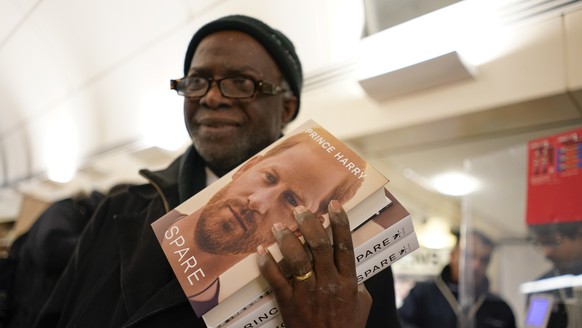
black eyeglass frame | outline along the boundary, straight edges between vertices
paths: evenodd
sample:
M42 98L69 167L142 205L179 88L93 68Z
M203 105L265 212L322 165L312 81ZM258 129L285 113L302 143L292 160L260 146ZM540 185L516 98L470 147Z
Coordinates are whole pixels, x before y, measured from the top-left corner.
M247 77L227 77L219 79L199 77L185 77L183 78L170 80L170 88L175 91L180 95L189 98L201 98L206 95L212 86L213 82L217 83L221 94L223 97L231 99L244 99L253 98L258 93L269 95L276 95L289 91L284 88L275 84L261 80L257 81ZM222 81L231 79L244 79L253 82L254 88L252 94L248 96L234 97L225 95L222 86ZM183 82L193 78L206 80L208 84L204 93L198 96L190 96L185 93L180 86Z
M543 248L554 248L559 246L564 242L565 238L565 237L559 234L555 234L550 238L536 239L538 238L532 238L533 244L538 247Z

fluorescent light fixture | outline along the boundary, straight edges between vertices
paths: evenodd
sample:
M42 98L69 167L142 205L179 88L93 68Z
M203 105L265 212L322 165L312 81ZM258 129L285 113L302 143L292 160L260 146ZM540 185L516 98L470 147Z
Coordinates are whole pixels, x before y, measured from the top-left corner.
M433 217L429 219L428 218L427 222L418 229L419 242L423 247L431 249L449 249L453 247L455 243L455 237L451 234L450 229L450 225L446 220L442 218Z
M47 176L51 181L59 183L66 183L70 181L74 177L75 173L75 168L69 165L59 165L48 169Z
M71 114L71 109L67 108L64 110L56 112L49 119L46 125L44 133L43 144L44 155L46 166L47 177L54 182L61 183L67 183L75 176L79 157L79 148L78 141L79 137L77 132L74 120L75 115Z
M466 195L475 191L480 187L480 182L475 178L464 173L456 172L449 172L437 176L432 179L433 185L435 189L439 192L447 195L456 196L461 196Z
M526 294L536 293L554 290L559 289L582 286L582 275L573 275L565 275L543 279L540 280L527 282L520 285L519 289L521 293Z
M66 183L73 179L76 173L76 155L74 151L74 148L53 143L49 148L52 149L47 152L47 162L48 166L47 171L47 178L54 182L61 183Z

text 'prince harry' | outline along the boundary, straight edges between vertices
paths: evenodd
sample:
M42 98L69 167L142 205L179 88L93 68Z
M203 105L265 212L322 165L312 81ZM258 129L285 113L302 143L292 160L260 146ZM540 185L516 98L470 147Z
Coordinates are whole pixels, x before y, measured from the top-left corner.
M336 151L336 147L311 128L308 128L305 132L324 149L330 154L334 154L333 156L338 162L344 166L353 174L359 179L366 178L365 170L357 166L354 162L350 161L346 155L340 151Z

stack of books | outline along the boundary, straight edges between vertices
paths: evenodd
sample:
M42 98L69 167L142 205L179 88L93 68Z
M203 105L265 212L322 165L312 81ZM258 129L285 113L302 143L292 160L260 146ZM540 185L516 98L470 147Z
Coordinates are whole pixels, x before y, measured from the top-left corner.
M329 232L328 202L336 198L347 212L353 239L358 283L363 282L419 247L410 215L386 188L388 180L345 144L315 122L310 120L295 129L153 223L152 227L174 272L197 316L202 316L207 326L212 328L233 327L277 327L282 324L276 302L268 284L261 276L256 261L256 246L264 245L278 262L282 257L271 233L272 224L280 222L300 236L291 209L301 204L317 215Z

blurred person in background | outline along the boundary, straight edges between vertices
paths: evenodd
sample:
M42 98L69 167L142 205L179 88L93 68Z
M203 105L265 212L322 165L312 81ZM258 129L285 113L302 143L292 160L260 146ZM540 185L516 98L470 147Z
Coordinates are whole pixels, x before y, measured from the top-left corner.
M460 248L460 239L457 237L457 242L451 252L449 264L444 267L440 275L429 281L419 282L413 287L403 301L402 305L398 311L403 327L427 328L431 327L448 328L457 328L462 321L461 316L462 312L459 300L460 266L460 260L463 255ZM472 271L474 302L467 314L468 320L474 323L474 327L481 328L515 328L516 324L512 310L508 304L498 296L489 291L489 283L486 273L494 248L493 242L485 235L478 231L471 231L467 239L472 247L468 247L471 255L467 267Z
M545 258L552 263L552 268L536 279L539 280L567 275L582 275L582 221L561 223L537 225L530 225L529 228L532 235L533 241L543 252ZM568 327L569 322L571 326L576 319L578 326L582 325L582 318L574 319L582 316L579 312L582 306L574 297L574 292L572 287L566 287L543 292L553 295L554 301L554 305L547 326L559 328ZM572 304L572 312L568 313L568 303ZM529 299L532 295L528 295L528 304Z
M43 211L30 228L13 242L9 256L15 260L14 276L11 284L7 318L5 327L31 327L42 307L50 295L57 281L64 269L74 249L80 234L100 201L104 198L103 194L97 191L93 191L88 195L84 193L80 193L74 196L54 202L47 209Z
M55 202L43 211L27 232L18 237L13 243L10 252L10 257L15 261L14 272L9 289L9 299L6 305L7 310L3 327L12 328L27 328L32 327L42 308L50 296L58 280L65 268L76 246L82 232L92 215L105 195L99 191L95 190L88 194L83 192ZM107 194L111 195L127 188L128 184L118 184L109 190Z

